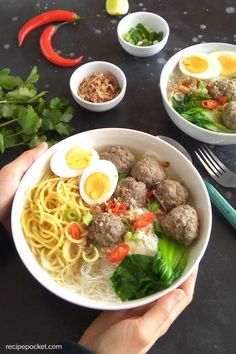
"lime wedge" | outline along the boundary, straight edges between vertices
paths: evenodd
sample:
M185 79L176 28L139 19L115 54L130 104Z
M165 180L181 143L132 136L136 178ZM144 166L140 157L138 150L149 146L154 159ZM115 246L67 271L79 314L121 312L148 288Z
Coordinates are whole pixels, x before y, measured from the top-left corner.
M129 5L128 0L106 0L106 10L109 15L124 15L128 12L129 8Z

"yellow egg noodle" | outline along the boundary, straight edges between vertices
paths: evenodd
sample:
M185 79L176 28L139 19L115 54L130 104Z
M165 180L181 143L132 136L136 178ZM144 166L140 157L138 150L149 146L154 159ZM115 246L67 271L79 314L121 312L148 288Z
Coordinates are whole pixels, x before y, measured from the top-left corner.
M89 208L84 205L79 193L79 177L67 178L56 177L53 173L49 172L43 178L40 182L29 190L22 218L22 225L25 236L32 251L40 265L49 272L50 276L59 283L70 283L74 275L80 272L80 267L83 263L87 264L97 261L99 257L99 253L97 248L88 244L86 226L82 221L81 217L88 212ZM73 222L69 222L65 216L65 210L72 209L77 210L79 217L78 224L80 231L80 235L79 239L73 239L69 233L69 228Z

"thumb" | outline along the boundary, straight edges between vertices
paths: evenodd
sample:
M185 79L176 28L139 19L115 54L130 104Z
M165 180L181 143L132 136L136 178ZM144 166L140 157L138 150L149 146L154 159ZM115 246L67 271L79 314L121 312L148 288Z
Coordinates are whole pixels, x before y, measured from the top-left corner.
M41 154L47 150L48 146L46 142L43 142L35 148L27 151L23 153L17 158L12 162L8 166L14 170L15 169L16 169L19 180L21 179L24 174L32 164Z

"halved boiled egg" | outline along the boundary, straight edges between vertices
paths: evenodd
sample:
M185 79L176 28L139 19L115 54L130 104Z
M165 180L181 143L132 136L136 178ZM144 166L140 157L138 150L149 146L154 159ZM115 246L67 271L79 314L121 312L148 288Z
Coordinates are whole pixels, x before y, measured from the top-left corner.
M193 53L186 55L180 59L179 63L179 67L182 73L185 75L197 78L198 79L209 79L214 78L220 75L221 71L221 66L219 61L214 57L208 54L202 53Z
M217 51L210 54L213 56L220 62L222 68L221 73L222 76L230 77L231 76L236 75L236 54L235 52L225 51Z
M100 204L105 202L110 199L116 188L118 181L118 172L116 166L112 162L105 160L99 160L85 169L81 177L80 184L80 193L82 198L87 204L91 205Z
M85 169L96 161L99 160L99 156L97 152L93 148L89 146L81 146L73 144L74 145L68 145L59 150L55 152L51 159L50 164L51 169L56 176L65 177L73 177L81 175Z

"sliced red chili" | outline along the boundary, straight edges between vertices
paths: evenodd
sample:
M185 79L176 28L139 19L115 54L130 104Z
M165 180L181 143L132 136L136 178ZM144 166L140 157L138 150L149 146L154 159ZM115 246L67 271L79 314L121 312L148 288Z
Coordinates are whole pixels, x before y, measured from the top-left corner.
M155 218L155 214L152 212L148 212L142 215L137 219L133 222L133 225L134 229L142 228L145 227L153 222Z
M209 99L208 100L204 100L201 102L201 106L206 109L212 109L216 108L219 104L217 100Z
M152 198L153 197L155 193L155 189L151 189L153 190L148 191L147 196L148 198Z
M78 15L74 12L63 10L54 10L46 12L45 12L34 17L27 21L21 28L18 34L18 42L20 47L22 45L24 40L30 32L31 32L35 29L45 24L53 22L65 22L63 21L74 22L80 20L80 16Z
M80 230L77 223L73 223L69 228L69 230L68 230L70 235L73 239L78 240L80 236Z
M55 52L52 46L51 41L59 26L49 25L42 33L40 39L40 44L41 50L44 56L52 63L59 66L64 67L71 67L75 65L80 63L83 58L83 56L77 57L79 58L70 59L64 58Z
M114 248L108 258L109 258L110 262L115 263L122 261L128 254L129 250L129 245L127 244L121 244Z
M227 103L228 99L228 96L224 96L220 97L220 98L218 102L219 105L225 105L223 104Z
M115 202L111 201L112 202L109 202L106 208L107 211L113 214L123 214L127 209L128 208L126 203L122 202L123 203L119 202Z

